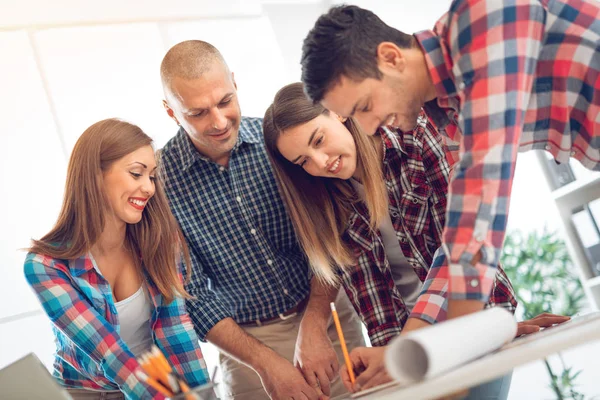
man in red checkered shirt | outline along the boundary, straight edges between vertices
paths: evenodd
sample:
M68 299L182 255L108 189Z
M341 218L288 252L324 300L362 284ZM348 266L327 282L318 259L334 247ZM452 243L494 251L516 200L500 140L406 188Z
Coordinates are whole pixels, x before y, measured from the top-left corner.
M593 0L453 0L449 10L436 24L434 29L409 35L388 26L372 13L354 6L335 7L319 18L303 43L302 76L307 96L343 117L354 116L368 134L374 134L379 126L390 125L406 131L414 127L422 107L440 132L460 144L459 156L449 190L446 224L441 240L446 257L441 263L433 263L421 294L405 327L404 332L442 320L438 291L447 287L448 303L447 318L453 318L481 310L489 298L504 238L516 157L519 150L546 149L562 164L573 157L590 169L600 171L600 4Z
M600 5L593 1L569 0L455 0L446 14L436 23L434 30L408 35L386 25L372 13L354 6L337 7L320 17L304 42L302 61L302 79L309 97L344 117L354 116L368 134L373 134L381 125L392 125L408 131L415 126L420 109L424 108L439 132L460 143L459 159L450 184L446 223L442 241L447 261L431 268L426 286L432 289L448 284L448 319L481 310L489 297L504 237L517 150L545 149L551 152L559 163L574 157L589 169L600 170ZM440 308L427 306L436 302L434 291L425 290L411 314L406 330L438 321Z

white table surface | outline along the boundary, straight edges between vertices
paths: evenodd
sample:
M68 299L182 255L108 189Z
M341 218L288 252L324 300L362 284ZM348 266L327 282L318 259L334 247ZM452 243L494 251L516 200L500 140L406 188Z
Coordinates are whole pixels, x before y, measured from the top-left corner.
M559 326L551 328L548 332L542 332L518 339L496 352L462 366L451 372L405 387L393 387L367 395L356 397L363 400L396 400L401 399L420 400L435 399L494 379L504 375L519 366L548 356L555 353L589 342L600 340L600 313L596 313L594 317L573 326L553 332L551 331Z

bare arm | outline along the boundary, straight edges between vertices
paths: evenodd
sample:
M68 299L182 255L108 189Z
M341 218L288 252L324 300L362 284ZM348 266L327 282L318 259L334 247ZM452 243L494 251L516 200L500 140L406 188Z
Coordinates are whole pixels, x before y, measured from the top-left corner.
M311 280L311 292L308 304L299 329L294 359L294 363L302 372L307 382L314 388L320 387L323 393L328 396L330 395L330 384L337 376L339 369L339 364L336 353L327 333L328 322L331 315L330 305L335 299L339 290L338 288L321 282L316 277Z

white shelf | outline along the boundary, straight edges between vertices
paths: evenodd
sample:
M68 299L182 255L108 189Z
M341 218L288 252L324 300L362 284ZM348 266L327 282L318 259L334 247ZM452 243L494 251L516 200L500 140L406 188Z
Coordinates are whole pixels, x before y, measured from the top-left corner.
M600 289L600 276L596 276L585 281L585 286L586 286L591 289L592 288L599 287Z
M565 206L572 209L588 203L596 199L600 198L600 175L596 173L585 178L577 180L557 189L552 192L552 197L559 206Z

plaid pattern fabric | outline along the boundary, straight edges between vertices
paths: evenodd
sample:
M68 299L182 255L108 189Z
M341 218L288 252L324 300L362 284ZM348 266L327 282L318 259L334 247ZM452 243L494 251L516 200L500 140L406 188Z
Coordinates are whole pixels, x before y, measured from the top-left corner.
M390 216L403 253L422 282L426 282L430 268L440 244L445 221L448 183L451 172L451 165L448 160L456 158L442 139L424 113L421 113L417 126L412 132L392 131L384 128L379 131L384 147L384 170ZM382 346L399 334L408 317L408 311L393 279L380 233L370 229L368 211L364 203L356 203L343 240L357 257L357 265L343 271L341 275L345 289L367 328L371 343L375 346ZM516 304L514 291L503 270L499 267L493 293L487 306L498 305L514 311ZM441 285L433 297L431 286L425 297L421 296L414 308L419 312L426 310L436 314L445 313L447 305L445 299L446 285Z
M231 153L228 167L223 167L202 156L195 148L182 128L161 152L161 163L171 208L183 231L190 249L192 260L192 277L186 288L195 299L187 302L187 308L199 337L204 340L207 332L220 320L230 316L239 323L271 318L293 307L308 296L310 289L308 263L296 240L293 228L281 199L262 139L262 119L242 117L238 140Z
M600 170L600 58L598 48L600 41L600 4L591 0L454 0L448 13L436 23L434 30L414 34L422 50L437 93L437 100L426 104L426 110L441 132L461 144L461 154L450 185L446 228L443 235L443 249L448 258L435 263L430 273L431 287L438 287L447 281L449 298L487 301L493 285L493 280L505 233L515 163L518 150L545 149L552 153L556 160L565 163L573 156L589 169ZM472 257L481 251L481 261L475 266L471 265ZM425 312L422 316L428 319L438 319L437 314Z
M134 373L139 366L134 355L119 335L120 325L110 286L94 266L94 262L89 254L74 260L60 260L38 254L28 253L24 266L25 277L40 301L44 310L52 322L57 346L53 374L59 383L67 387L95 390L121 390L128 399L151 398L162 399L163 395L138 380ZM151 318L153 341L163 352L177 371L184 376L191 387L208 382L208 374L197 337L185 309L185 302L180 297L168 304L163 303L162 296L154 284L146 277L146 286L154 307Z

